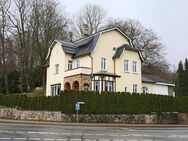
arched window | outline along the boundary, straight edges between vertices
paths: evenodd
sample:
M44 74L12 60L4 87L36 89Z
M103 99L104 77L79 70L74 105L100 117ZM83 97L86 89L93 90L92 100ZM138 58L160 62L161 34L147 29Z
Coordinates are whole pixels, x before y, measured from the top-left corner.
M72 90L79 90L79 82L78 81L74 81L73 84L72 88L74 89Z
M142 89L144 94L148 93L148 89L145 85Z
M88 91L89 89L89 84L88 83L84 83L83 88L84 91Z
M69 82L66 82L64 86L64 90L70 90L71 89L70 84Z

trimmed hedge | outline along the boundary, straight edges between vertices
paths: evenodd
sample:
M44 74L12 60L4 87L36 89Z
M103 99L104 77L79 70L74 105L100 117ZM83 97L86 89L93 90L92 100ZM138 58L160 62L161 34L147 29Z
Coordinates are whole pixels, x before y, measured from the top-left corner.
M110 92L112 93L104 92L100 94L95 92L66 91L64 91L60 96L50 97L41 96L35 97L28 97L25 95L0 95L0 106L11 107L15 108L16 107L26 110L39 110L56 111L60 111L67 114L76 114L75 107L75 103L79 101L85 102L85 104L81 105L81 109L78 113L87 114L148 114L152 113L173 112L188 112L188 97L174 97L157 95L149 94L137 94L123 93L117 92L119 93Z
M60 111L60 100L58 96L54 97L39 96L37 97L29 97L25 95L0 95L0 105L2 106L15 108L15 107L26 110L43 110L56 111Z
M150 94L136 94L124 93L104 92L100 94L93 92L88 92L70 91L66 91L61 94L61 107L62 113L71 114L75 113L75 103L79 101L82 101L86 103L83 105L81 105L81 109L79 112L83 114L127 114L125 113L134 114L149 114L155 112L153 113L172 112L188 112L188 97L174 97L158 95Z

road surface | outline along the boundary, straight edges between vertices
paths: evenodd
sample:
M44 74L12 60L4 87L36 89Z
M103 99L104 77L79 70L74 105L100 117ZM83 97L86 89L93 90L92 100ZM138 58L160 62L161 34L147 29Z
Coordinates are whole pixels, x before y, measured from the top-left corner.
M61 125L43 124L37 123L39 124L25 123L11 123L0 122L0 141L56 141L188 141L188 127L164 127L166 126L158 127L121 127L116 125L116 126L107 127L103 126L94 126L93 124L85 126L79 125Z

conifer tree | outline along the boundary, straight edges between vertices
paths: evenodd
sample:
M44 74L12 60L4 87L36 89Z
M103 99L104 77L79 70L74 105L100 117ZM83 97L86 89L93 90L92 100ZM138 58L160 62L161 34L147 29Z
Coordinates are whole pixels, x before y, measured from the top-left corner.
M187 97L188 95L188 60L186 57L185 61L185 65L184 78L184 89L185 91L184 92Z
M178 67L178 69L176 75L176 83L175 81L176 85L175 91L177 96L183 96L184 94L184 72L183 65L182 61L180 61Z

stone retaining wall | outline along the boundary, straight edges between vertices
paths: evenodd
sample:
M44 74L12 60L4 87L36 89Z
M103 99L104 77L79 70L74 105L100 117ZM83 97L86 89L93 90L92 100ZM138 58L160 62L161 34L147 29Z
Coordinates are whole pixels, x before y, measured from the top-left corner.
M79 122L92 123L117 123L136 124L188 124L188 113L166 113L162 114L102 114L94 115L90 114L84 115L79 115ZM39 111L29 111L19 110L11 108L0 108L0 118L3 119L23 120L43 121L63 122L75 122L76 118L76 114L67 115L69 114L63 114L60 112Z

